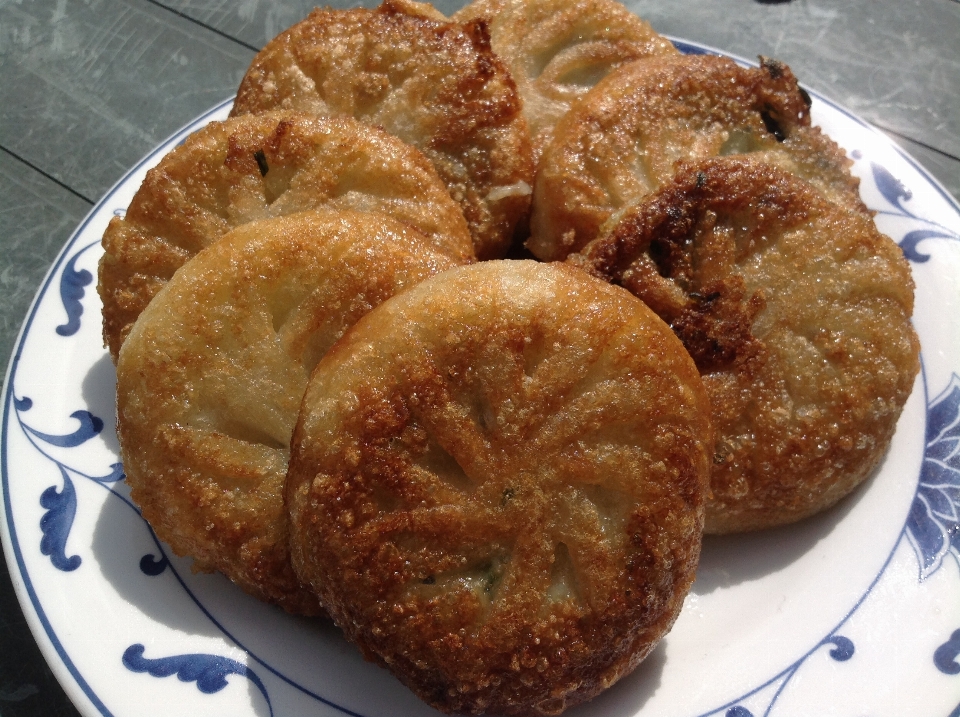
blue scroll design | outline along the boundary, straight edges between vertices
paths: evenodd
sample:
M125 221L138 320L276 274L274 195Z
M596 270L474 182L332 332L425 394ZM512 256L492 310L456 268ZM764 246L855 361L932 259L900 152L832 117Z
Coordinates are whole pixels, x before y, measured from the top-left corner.
M93 246L97 246L98 242L94 242L78 250L68 261L60 278L59 291L61 302L67 315L67 322L57 326L55 330L58 335L68 337L76 334L80 327L83 310L82 300L85 294L85 287L93 281L93 276L91 272L85 269L77 270L77 262L81 255Z
M913 197L912 191L908 188L884 166L871 161L871 170L874 181L879 192L889 204L891 208L878 210L877 214L911 219L923 225L906 233L898 243L907 259L916 263L925 263L931 258L930 254L920 252L918 246L922 241L935 238L960 241L960 235L941 224L919 216L908 208L907 204ZM853 157L859 158L860 152L854 152Z
M151 554L147 554L142 557L139 563L140 570L147 576L155 577L163 573L169 566L169 559L161 553L160 559Z
M960 378L954 373L945 391L932 401L927 412L926 446L917 489L907 520L905 534L916 554L919 565L919 578L923 581L939 570L945 557L952 555L960 564Z
M955 675L960 674L960 664L957 660L960 655L960 629L956 629L946 642L937 648L934 654L934 663L938 670L944 674L951 675Z
M936 650L933 657L935 665L940 672L947 675L956 675L960 674L960 662L957 661L960 656L960 629L956 629L951 635L949 639ZM948 715L948 717L960 717L960 704Z
M758 713L764 717L771 715L778 700L784 690L805 663L823 647L833 646L827 653L836 662L846 662L854 656L855 650L854 643L847 637L834 633L822 640L812 649L774 678L737 699L710 712L704 713L699 717L757 717ZM750 701L754 707L761 707L763 712L756 713L743 704Z
M77 569L83 561L79 555L66 556L66 542L75 517L77 505L76 492L68 473L59 465L63 482L63 488L58 492L56 486L50 486L41 494L40 504L47 511L40 520L41 535L40 550L43 555L50 557L52 564L61 571L68 572Z
M847 661L853 657L855 650L853 642L848 638L838 635L833 635L823 640L820 644L823 645L831 644L835 646L829 652L830 657L839 662Z
M70 417L79 421L80 425L75 431L69 434L58 435L43 433L23 423L24 429L42 441L54 446L71 448L78 446L97 435L101 432L104 426L104 421L86 410L79 410L72 413ZM25 411L33 404L28 397L22 405L26 405Z
M133 644L125 650L122 657L122 664L132 672L147 673L154 677L162 678L174 675L182 682L195 682L198 690L205 694L213 694L225 688L228 684L226 677L232 673L249 679L261 693L266 701L270 714L273 714L272 705L265 685L256 673L245 665L235 660L217 655L197 653L178 655L153 659L144 657L145 649L144 644Z
M76 430L65 434L54 434L38 430L25 422L23 415L32 409L33 401L27 396L13 399L17 420L26 437L38 452L57 467L61 480L60 487L52 484L42 492L39 501L45 512L40 520L41 537L40 550L58 570L68 572L78 569L83 559L78 555L66 556L66 545L77 511L77 495L72 476L85 478L103 484L115 483L125 478L121 463L113 463L106 475L92 475L71 467L53 455L43 445L60 448L73 448L81 445L100 434L104 426L103 420L88 411L83 410L75 411L70 416L80 424Z

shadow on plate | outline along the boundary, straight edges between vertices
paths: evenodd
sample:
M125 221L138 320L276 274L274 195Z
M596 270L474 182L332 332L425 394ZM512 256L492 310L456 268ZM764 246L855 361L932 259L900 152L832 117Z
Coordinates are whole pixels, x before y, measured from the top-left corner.
M150 618L174 629L201 635L220 634L197 609L185 609L183 590L164 556L172 554L166 545L160 551L151 531L129 498L129 491L124 481L110 485L111 494L103 503L93 531L91 548L102 575L122 599L135 606ZM116 402L116 372L109 355L105 353L88 371L81 384L82 397L88 410L105 422L101 437L107 448L119 456L119 447L115 430Z
M102 575L122 599L139 609L148 618L174 629L190 634L213 636L221 634L210 620L200 611L181 585L178 574L185 566L184 561L168 560L167 555L171 555L169 547L164 545L162 553L158 548L149 527L129 501L125 487L121 486L114 494L104 501L93 532L91 547ZM224 580L226 589L234 587Z
M104 427L101 436L107 448L119 455L119 446L115 431L116 401L116 372L113 364L108 354L105 354L91 366L81 384L81 395L87 409L96 416L104 421Z
M696 580L690 592L700 596L725 588L756 580L777 572L797 561L833 532L856 507L859 502L868 492L882 468L882 462L867 480L837 504L822 513L789 525L748 533L713 536L705 536Z

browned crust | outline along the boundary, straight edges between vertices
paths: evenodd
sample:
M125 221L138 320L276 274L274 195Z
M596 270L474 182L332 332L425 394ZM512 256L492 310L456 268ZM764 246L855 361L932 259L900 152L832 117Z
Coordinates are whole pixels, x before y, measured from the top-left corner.
M319 9L268 43L253 61L241 83L233 110L233 115L282 107L318 113L352 116L377 125L418 147L428 156L466 217L479 259L500 257L507 251L516 225L528 214L533 171L529 138L516 86L502 62L492 53L485 24L480 20L462 24L445 22L418 12L408 4L387 1L376 10L360 9L345 10Z
M612 70L629 61L679 53L670 41L656 33L648 23L614 0L476 0L453 15L458 22L482 17L488 23L493 50L506 62L523 98L524 110L533 140L534 158L538 158L549 141L557 121L570 109L571 105Z
M699 554L702 501L712 444L707 401L694 365L668 328L629 294L565 266L501 260L448 271L382 305L354 327L327 355L312 377L295 434L287 487L295 567L319 592L330 613L367 658L386 666L431 706L453 713L555 714L600 692L636 666L671 626L691 585Z
M103 338L114 360L136 317L180 266L229 230L250 221L322 207L382 212L422 232L437 247L461 263L474 260L471 237L457 205L451 200L430 162L421 153L382 131L347 118L321 118L298 113L281 111L257 116L249 115L211 124L191 135L149 171L122 218L112 219L103 237L104 255L100 262L98 290L103 304Z
M221 572L256 597L302 615L323 613L315 594L300 583L290 566L286 516L282 498L291 434L310 371L323 353L359 316L394 293L454 263L427 245L421 235L386 217L358 213L325 211L304 213L247 224L231 232L182 267L137 320L120 353L117 368L117 429L122 459L131 496L155 531L177 554L192 556L196 569Z
M707 532L744 531L792 522L829 507L863 481L882 459L918 370L918 341L909 320L913 309L913 280L899 247L877 230L869 214L830 202L804 182L763 162L740 157L681 164L672 183L611 219L601 236L568 260L631 290L671 325L695 359L711 397L717 440L707 513Z
M858 182L848 171L849 161L832 141L810 126L809 99L800 89L788 67L773 60L764 60L759 68L742 68L729 59L713 56L678 56L637 61L621 67L602 80L558 124L538 167L528 248L542 260L559 260L589 243L612 213L654 190L671 178L677 161L701 159L726 154L755 153L814 184L834 200L859 207Z

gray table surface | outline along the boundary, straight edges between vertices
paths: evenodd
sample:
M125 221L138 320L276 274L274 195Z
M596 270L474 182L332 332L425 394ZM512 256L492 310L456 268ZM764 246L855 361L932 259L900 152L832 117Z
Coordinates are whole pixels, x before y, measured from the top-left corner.
M252 56L269 39L312 9L310 0L243 0L0 0L0 356L9 357L30 302L51 262L90 208L132 165L174 131L210 107L233 94ZM787 62L806 87L835 100L888 134L934 175L954 197L960 197L960 2L953 0L638 0L626 3L662 33L694 41L745 57L768 55ZM47 667L24 621L5 566L0 564L0 713L1 717L78 715ZM439 0L437 8L449 14L463 4L456 0Z

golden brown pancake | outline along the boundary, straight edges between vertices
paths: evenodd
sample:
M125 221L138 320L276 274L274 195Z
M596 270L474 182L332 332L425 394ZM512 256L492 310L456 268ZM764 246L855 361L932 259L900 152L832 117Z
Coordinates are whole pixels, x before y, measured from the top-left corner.
M434 245L459 262L473 259L472 241L461 213L423 154L384 132L348 118L323 118L292 112L277 112L214 122L190 136L149 171L123 218L113 218L103 238L105 254L100 263L98 288L103 304L104 338L114 360L132 323L166 281L191 257L230 230L250 221L322 207L382 212L424 233Z
M569 109L571 105L613 69L632 60L678 53L671 42L657 34L649 24L613 0L475 0L452 16L459 22L481 17L487 21L493 49L507 64L523 99L524 110L533 140L534 156L538 158L549 141L555 124Z
M351 10L315 9L307 18L270 41L254 59L239 88L233 111L234 115L282 107L326 115L348 115L379 126L422 150L429 157L455 200L460 204L472 233L478 259L502 257L511 242L515 225L528 214L532 177L532 163L528 135L517 90L505 66L492 52L483 22L455 23L438 20L438 13L424 11L420 5L387 0L377 11L360 8Z
M334 619L367 658L388 667L426 702L444 711L551 715L593 696L633 669L671 626L694 577L700 547L702 508L712 442L708 403L693 362L667 327L637 299L572 267L506 260L453 268L384 303L359 322L320 362L310 381L295 433L287 485L293 561L301 577L317 591Z
M737 154L753 153L811 182L836 201L863 209L857 192L858 182L848 172L849 161L835 144L810 125L808 96L801 91L788 67L774 60L764 60L759 68L743 68L727 58L712 56L679 56L636 61L614 71L589 92L557 125L553 140L541 158L535 187L529 248L539 259L558 260L586 245L613 212L661 186L673 175L676 161Z
M705 529L712 534L750 530L794 522L832 505L862 482L881 461L918 370L918 340L910 323L914 287L908 264L894 241L881 234L866 213L831 202L811 186L772 165L742 156L682 164L675 178L657 192L612 218L600 237L568 260L632 291L670 324L694 358L710 395L717 438Z
M244 224L184 264L138 318L120 352L117 368L117 413L121 455L133 498L159 537L169 543L177 554L193 556L197 569L222 572L247 592L296 613L316 614L322 611L314 594L302 586L290 566L283 492L290 438L310 371L325 351L356 319L393 294L455 264L417 233L387 216L323 210Z

